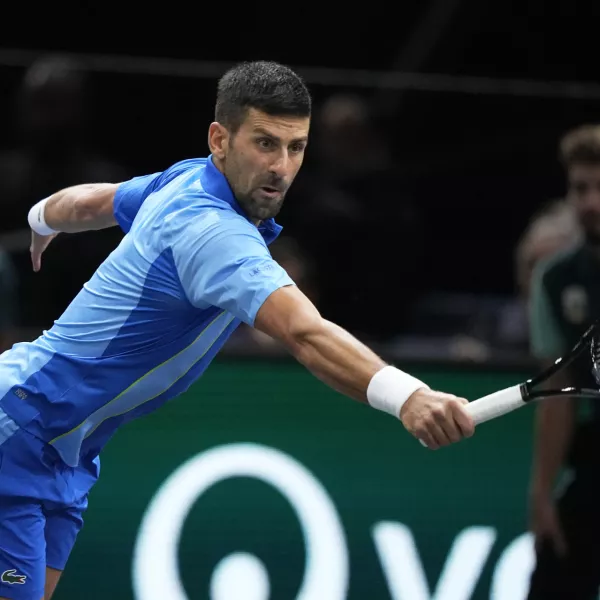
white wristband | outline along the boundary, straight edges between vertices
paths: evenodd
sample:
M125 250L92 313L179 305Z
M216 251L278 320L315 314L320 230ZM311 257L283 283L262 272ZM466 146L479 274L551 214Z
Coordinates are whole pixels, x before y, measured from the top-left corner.
M410 375L392 366L388 365L376 373L370 381L367 391L367 398L369 403L372 407L399 418L401 408L411 395L419 388L428 387L427 385Z
M57 232L47 225L44 214L45 208L48 198L44 198L31 208L28 215L28 221L32 230L41 235L49 235Z

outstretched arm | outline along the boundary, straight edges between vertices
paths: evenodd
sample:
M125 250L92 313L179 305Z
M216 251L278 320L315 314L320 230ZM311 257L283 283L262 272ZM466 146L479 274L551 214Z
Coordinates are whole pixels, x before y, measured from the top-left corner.
M189 212L169 222L172 255L179 278L191 304L198 307L215 306L227 311L247 324L280 341L299 362L324 383L342 394L390 414L401 421L409 432L433 450L474 434L474 423L465 409L466 399L431 390L426 384L386 363L347 331L323 318L315 306L298 288L286 272L271 256L257 229L239 215L225 211L204 211L199 204L190 203Z
M463 408L467 401L450 394L434 391L422 382L386 363L367 347L342 328L322 318L314 306L296 286L287 286L277 290L270 295L258 311L254 325L258 329L282 342L296 359L319 379L340 393L388 413L401 420L408 431L433 450L473 435L474 430L473 420Z

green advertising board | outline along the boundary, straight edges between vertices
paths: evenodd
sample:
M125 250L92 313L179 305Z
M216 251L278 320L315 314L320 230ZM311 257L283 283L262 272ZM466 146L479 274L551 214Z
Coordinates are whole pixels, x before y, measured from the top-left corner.
M532 408L526 408L480 427L473 438L435 452L423 448L392 418L334 393L294 361L241 360L217 360L203 378L182 397L118 432L103 452L100 480L92 491L86 522L56 594L56 600L194 600L295 600L463 600L472 599L521 600L533 562L531 540L526 531L526 493L531 447ZM434 387L472 399L520 381L525 374L443 369L413 370Z

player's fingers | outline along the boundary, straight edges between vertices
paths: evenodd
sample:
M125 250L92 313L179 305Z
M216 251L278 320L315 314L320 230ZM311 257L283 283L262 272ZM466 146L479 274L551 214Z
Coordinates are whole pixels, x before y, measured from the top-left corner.
M468 401L464 399L457 399L458 401L450 403L454 419L460 431L462 437L471 437L474 433L475 429L475 425L471 415L465 410L465 405L467 405Z
M427 430L430 435L436 443L438 447L446 446L452 443L451 438L446 431L444 425L440 424L436 422L431 422L433 423L429 423Z
M33 270L36 272L40 270L41 262L41 254L37 248L33 247L31 251L31 255Z
M440 447L435 439L426 428L424 428L415 433L415 437L420 440L422 444L426 446L428 449L435 450Z
M30 250L32 265L34 271L38 271L40 269L41 261L41 250L36 234L32 231L31 239Z
M462 440L463 436L461 431L454 419L452 415L450 415L447 421L441 425L442 430L443 430L449 443L456 443Z
M35 247L35 239L32 231L30 245L29 249L32 265L35 271L35 261L34 257Z
M455 420L453 406L456 400L452 399L444 404L437 407L431 412L438 429L440 430L444 437L439 443L456 443L462 439L462 434ZM456 404L454 405L458 407L460 405Z

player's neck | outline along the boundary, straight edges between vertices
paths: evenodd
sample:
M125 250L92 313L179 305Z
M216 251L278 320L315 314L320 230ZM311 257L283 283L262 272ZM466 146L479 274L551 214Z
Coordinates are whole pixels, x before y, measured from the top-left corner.
M215 166L223 175L226 178L222 161L213 155L212 159ZM262 220L259 220L250 218L249 220L258 228L262 223ZM234 194L235 201L238 202L238 206L240 204L239 203L237 199ZM243 206L242 209L243 211Z

